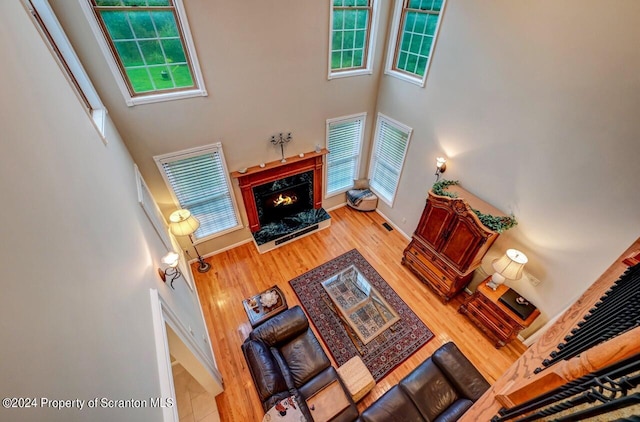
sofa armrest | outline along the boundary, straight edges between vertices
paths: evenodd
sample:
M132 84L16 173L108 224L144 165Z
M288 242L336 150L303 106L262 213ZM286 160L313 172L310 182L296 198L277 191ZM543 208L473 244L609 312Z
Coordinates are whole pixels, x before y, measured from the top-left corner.
M461 395L473 401L478 400L483 393L489 389L490 385L480 373L458 348L454 343L449 342L439 348L434 353L431 358L434 362L447 377L449 381Z
M270 346L275 346L279 343L284 342L302 333L308 329L309 325L307 317L299 306L295 306L269 319L254 329L249 336L252 339L258 339Z

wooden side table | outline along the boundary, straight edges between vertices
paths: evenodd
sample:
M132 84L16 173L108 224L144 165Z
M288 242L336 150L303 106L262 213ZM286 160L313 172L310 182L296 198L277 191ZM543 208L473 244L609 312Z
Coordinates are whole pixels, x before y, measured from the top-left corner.
M486 285L491 276L480 283L472 296L459 308L459 312L465 315L490 338L494 341L495 347L499 348L509 343L517 336L520 331L529 326L540 314L539 310L531 305L522 305L523 308L529 308L525 311L515 308L520 312L524 313L531 312L524 319L499 299L504 295L512 296L516 293L503 283L495 291Z
M375 381L372 375L359 356L355 356L337 369L338 374L349 391L353 401L356 402L360 400L375 387Z
M272 286L272 287L249 298L243 300L242 302L252 328L254 328L266 320L287 309L288 306L284 295L278 286ZM260 300L261 295L268 291L274 291L278 297L277 301L272 307L264 307Z

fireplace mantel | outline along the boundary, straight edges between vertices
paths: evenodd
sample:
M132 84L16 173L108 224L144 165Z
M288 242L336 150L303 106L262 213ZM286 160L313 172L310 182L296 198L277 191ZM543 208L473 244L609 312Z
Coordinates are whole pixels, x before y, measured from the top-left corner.
M235 171L231 173L232 177L238 179L249 223L249 227L252 232L256 232L261 228L256 205L253 188L257 186L297 174L312 170L314 174L313 202L315 210L321 208L322 204L322 178L323 156L330 152L326 149L323 149L319 152L314 152L304 153L302 158L299 156L287 157L284 163L279 160L266 163L264 167L256 166L250 167L244 172Z

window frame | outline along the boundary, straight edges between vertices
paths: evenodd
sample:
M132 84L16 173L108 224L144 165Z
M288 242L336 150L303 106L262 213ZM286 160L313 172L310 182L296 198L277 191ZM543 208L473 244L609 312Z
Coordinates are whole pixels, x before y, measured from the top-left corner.
M193 88L153 91L135 94L125 73L124 67L117 56L114 45L101 19L96 12L93 0L78 0L110 69L123 96L127 105L131 106L204 96L208 95L200 67L185 10L183 0L168 0L173 3L178 31L184 46L186 59L190 66L194 84Z
M63 71L68 81L73 88L99 134L102 141L107 144L105 133L105 124L107 111L82 65L57 18L47 0L23 0L24 5L28 11L34 23L54 57Z
M363 62L363 66L359 68L339 69L334 70L331 65L332 63L333 26L334 5L332 0L329 2L329 30L328 59L328 80L339 78L363 75L371 75L373 72L373 60L375 48L375 36L377 32L380 0L368 0L371 4L367 7L370 11L367 27L368 33L365 44L364 54L366 58ZM350 7L340 7L347 9Z
M232 202L233 212L235 216L237 224L235 226L213 233L208 234L200 238L193 236L193 244L197 245L201 243L224 235L243 228L244 226L242 221L234 192L229 175L221 143L217 142L212 144L155 156L153 158L171 195L173 202L177 209L183 208L163 167L164 163L171 162L204 155L215 152L220 154L222 166L222 172L224 176L226 187Z
M364 138L364 134L366 126L366 121L367 113L365 112L329 119L326 122L326 146L329 151L326 162L325 171L325 187L324 198L326 199L345 192L353 188L354 185L353 180L349 186L335 190L329 192L329 172L330 162L329 162L331 151L329 147L329 140L330 128L332 124L360 121L360 129L359 138L357 141L357 151L354 155L355 160L354 167L354 173L352 179L356 179L358 178L361 163L360 159Z
M396 64L401 40L402 38L403 25L406 18L407 7L409 0L395 0L393 17L390 32L390 37L388 47L387 58L385 68L385 74L412 83L421 87L425 86L427 77L429 72L433 56L438 39L439 32L446 6L447 0L442 0L442 5L434 34L434 38L430 48L429 55L423 76L416 75L397 68Z
M372 144L370 157L368 177L371 190L378 195L381 200L391 207L393 207L398 188L400 184L408 150L410 145L411 138L413 130L412 128L381 113L377 113L377 118L375 132ZM386 195L376 188L376 183L374 177L375 161L379 159L376 152L380 139L380 132L383 122L407 134L407 138L406 145L403 154L401 167L398 171L398 176L391 199L385 196Z

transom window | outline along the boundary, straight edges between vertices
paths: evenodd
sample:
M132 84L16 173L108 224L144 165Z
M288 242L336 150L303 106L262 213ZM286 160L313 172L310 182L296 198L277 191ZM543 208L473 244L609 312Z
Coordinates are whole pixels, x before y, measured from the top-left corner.
M136 103L135 98L150 97L160 94L165 94L158 99L172 99L172 94L189 92L193 95L202 95L202 82L192 45L182 7L181 0L89 0L94 17L99 25L100 36L106 41L108 52L122 81L132 105Z
M154 157L157 164L171 192L178 207L188 209L200 222L200 226L194 234L195 239L199 240L224 234L242 227L234 195L232 191L220 142L211 145Z
M331 7L329 63L329 78L354 75L367 73L371 73L371 57L374 28L374 0L332 0Z
M392 206L396 193L404 163L412 131L409 127L386 116L379 112L376 127L369 171L370 187L382 200L390 206Z
M387 64L387 72L395 76L399 76L412 82L424 85L430 61L436 40L441 14L444 4L444 0L398 0L392 33L393 41L390 45L389 57L393 59Z
M326 195L327 197L344 192L354 186L354 179L358 179L359 162L359 158L365 125L366 113L349 116L327 120L327 148L330 152L327 156L326 177Z

